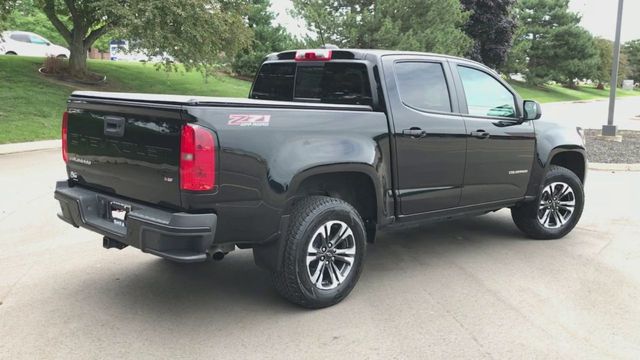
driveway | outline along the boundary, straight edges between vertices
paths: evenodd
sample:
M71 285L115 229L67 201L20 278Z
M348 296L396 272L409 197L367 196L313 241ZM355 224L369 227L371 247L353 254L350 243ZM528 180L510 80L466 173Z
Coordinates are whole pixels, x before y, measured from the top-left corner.
M542 104L543 115L543 119L556 121L562 123L573 126L580 126L586 129L601 129L603 125L607 123L608 111L608 98L607 100L564 102ZM616 101L614 123L619 129L632 130L640 130L640 96L618 98Z
M589 172L587 187L587 205L582 221L570 235L559 241L535 241L524 238L512 224L508 211L381 235L377 243L369 248L364 273L357 287L344 302L331 308L314 311L300 309L281 300L270 285L269 276L254 265L250 251L236 251L220 262L186 265L174 264L129 248L120 251L102 249L99 235L69 226L56 218L57 205L52 196L55 180L64 178L63 164L58 150L0 156L0 359L58 358L63 359L109 358L135 359L184 358L238 359L247 358L301 359L306 358L535 358L640 358L640 215L638 211L640 172Z

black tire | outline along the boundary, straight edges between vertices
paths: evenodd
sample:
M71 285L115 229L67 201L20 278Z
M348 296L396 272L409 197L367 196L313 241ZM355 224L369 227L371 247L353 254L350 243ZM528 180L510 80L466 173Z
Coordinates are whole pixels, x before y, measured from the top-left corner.
M361 273L366 249L366 238L364 224L358 212L349 204L339 199L321 196L312 196L300 200L294 207L288 230L283 239L285 243L284 247L283 262L278 270L272 274L276 289L283 297L295 304L308 308L321 308L333 305L344 299L354 287ZM344 279L334 289L321 289L314 285L310 276L311 269L307 269L307 253L310 242L314 240L314 235L319 228L329 221L338 221L344 223L351 229L353 235L348 241L355 246L355 252L350 270ZM322 276L328 274L322 271Z
M18 54L12 51L10 51L5 54L6 55L14 55L14 56Z
M62 60L67 59L67 56L63 54L61 54L57 56L57 58Z
M575 173L568 169L560 166L551 165L545 176L543 184L536 200L521 204L511 209L512 218L517 227L525 234L534 239L544 240L561 238L568 234L577 224L581 216L584 205L584 195L583 184ZM543 194L543 190L550 184L560 182L566 184L573 190L575 204L574 209L567 221L556 228L545 227L538 219L539 211L545 211L539 209ZM556 221L554 225L559 225Z

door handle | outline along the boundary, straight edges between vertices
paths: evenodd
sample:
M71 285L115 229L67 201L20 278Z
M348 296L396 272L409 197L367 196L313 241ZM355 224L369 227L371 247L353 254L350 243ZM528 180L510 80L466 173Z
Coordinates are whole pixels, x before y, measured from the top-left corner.
M479 129L471 132L470 135L477 138L484 139L488 138L490 135L491 134L485 131L486 130Z
M427 136L427 135L426 131L425 131L420 128L416 127L412 127L409 129L403 129L401 133L405 136L409 136L413 138L422 138Z

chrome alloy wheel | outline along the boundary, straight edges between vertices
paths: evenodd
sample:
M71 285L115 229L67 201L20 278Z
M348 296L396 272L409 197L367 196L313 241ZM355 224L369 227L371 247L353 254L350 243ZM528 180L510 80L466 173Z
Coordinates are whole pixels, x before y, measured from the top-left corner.
M563 182L555 182L546 186L543 190L540 200L537 216L538 220L544 227L553 229L561 227L568 222L574 212L576 202L576 198L572 188L567 184Z
M352 269L356 253L356 245L353 233L347 224L341 221L328 221L319 227L315 232L308 246L306 260L307 268L307 272L311 281L317 288L325 290L334 289L344 281Z

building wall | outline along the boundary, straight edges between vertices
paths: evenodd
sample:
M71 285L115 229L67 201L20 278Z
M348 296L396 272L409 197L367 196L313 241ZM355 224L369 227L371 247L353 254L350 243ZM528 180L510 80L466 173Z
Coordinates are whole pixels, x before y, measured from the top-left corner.
M92 47L88 54L90 59L110 60L110 53L108 52L101 52L97 49Z

